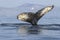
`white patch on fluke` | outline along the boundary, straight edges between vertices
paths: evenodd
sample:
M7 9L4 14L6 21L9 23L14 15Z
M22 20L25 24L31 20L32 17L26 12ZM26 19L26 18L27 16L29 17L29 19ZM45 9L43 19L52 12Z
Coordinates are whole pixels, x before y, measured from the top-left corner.
M20 14L18 17L19 20L24 20L28 19L28 15L26 14Z
M47 6L49 7L44 8L41 14L39 15L42 15L48 12L52 9L52 6Z

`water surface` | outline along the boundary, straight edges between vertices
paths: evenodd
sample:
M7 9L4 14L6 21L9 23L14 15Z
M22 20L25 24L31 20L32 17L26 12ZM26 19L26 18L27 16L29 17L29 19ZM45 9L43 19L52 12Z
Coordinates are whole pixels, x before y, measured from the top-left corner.
M0 25L0 40L60 40L60 24L43 24L35 26L29 25L31 24L27 24L13 23L3 23L1 24Z

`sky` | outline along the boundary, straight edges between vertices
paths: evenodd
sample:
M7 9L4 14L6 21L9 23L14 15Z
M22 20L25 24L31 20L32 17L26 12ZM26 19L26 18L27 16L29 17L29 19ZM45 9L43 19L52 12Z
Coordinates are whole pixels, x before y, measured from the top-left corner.
M7 8L16 7L22 5L26 3L38 4L45 5L52 5L59 6L60 7L59 3L60 5L60 0L0 0L0 7L7 7L5 8L9 7Z

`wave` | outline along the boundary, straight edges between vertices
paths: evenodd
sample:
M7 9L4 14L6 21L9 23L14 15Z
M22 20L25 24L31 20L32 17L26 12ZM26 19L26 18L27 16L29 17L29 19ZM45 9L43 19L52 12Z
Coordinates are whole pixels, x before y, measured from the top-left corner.
M1 23L0 26L7 26L16 25L14 26L18 25L16 26L23 25L30 25L32 24L24 23ZM60 26L60 24L40 24L37 26Z
M1 25L0 23L0 27L4 26L5 28L5 26L8 27L19 27L17 28L21 27L25 27L23 28L27 27L33 29L31 28L35 29L38 28L36 29L40 28L39 29L51 30L60 30L60 24L45 24L35 25L35 27L30 24L24 23L2 23Z

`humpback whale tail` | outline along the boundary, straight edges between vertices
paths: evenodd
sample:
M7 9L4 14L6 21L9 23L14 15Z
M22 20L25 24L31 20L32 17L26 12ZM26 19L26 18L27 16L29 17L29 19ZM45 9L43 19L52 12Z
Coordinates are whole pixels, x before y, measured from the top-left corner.
M31 12L26 12L20 13L17 17L17 19L28 22L32 24L33 25L37 25L38 20L45 14L50 11L54 8L54 5L50 6L48 6L44 8L42 8L42 9L37 11L35 14Z

